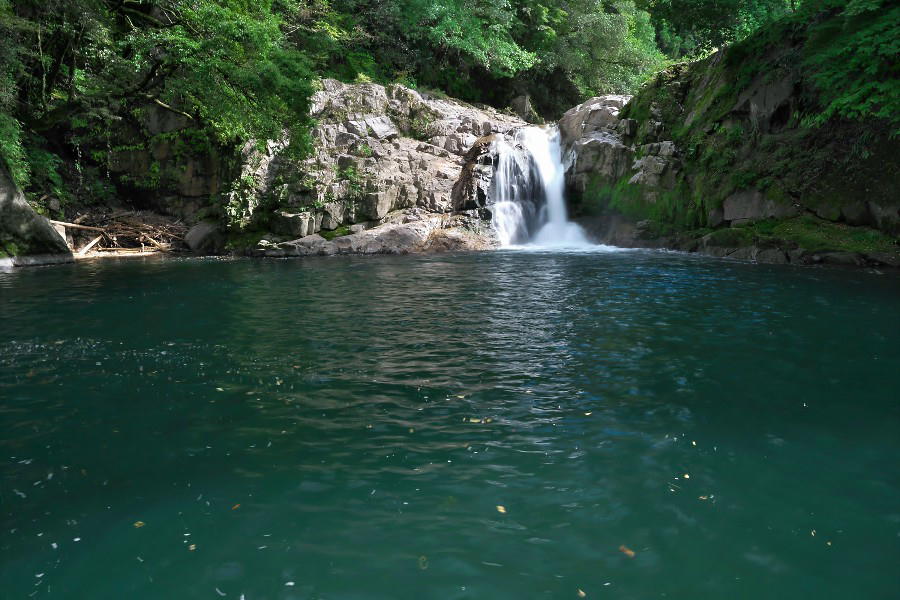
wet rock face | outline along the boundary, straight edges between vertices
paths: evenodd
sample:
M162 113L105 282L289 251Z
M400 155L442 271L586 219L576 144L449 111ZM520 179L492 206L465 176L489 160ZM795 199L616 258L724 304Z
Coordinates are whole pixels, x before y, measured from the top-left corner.
M490 191L496 160L496 144L502 140L502 135L492 134L478 139L464 157L465 162L460 175L453 187L451 196L454 210L461 211L485 208L490 202Z
M60 255L71 258L71 253L65 240L46 218L37 214L26 201L23 193L15 184L6 170L0 166L0 252L0 259L11 257L22 257L30 255Z
M634 150L625 143L625 138L619 130L619 112L630 99L630 96L609 95L592 98L566 112L559 122L564 165L566 165L566 186L582 194L591 182L600 178L613 183L630 171L633 162Z
M590 136L595 133L606 131L614 131L619 123L619 112L630 100L632 96L622 95L607 95L592 98L566 112L558 123L563 147L568 146L577 140Z
M649 201L654 201L659 192L673 187L680 167L679 151L672 140L660 140L638 146L634 143L639 125L634 119L620 119L620 112L630 100L631 96L610 95L592 98L565 113L559 123L562 138L567 186L582 194L593 181L613 185L627 175L630 184L638 185Z

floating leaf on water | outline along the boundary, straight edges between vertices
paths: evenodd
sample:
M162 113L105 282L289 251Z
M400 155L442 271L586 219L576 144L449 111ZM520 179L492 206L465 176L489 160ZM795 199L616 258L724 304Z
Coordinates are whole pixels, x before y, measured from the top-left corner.
M692 441L692 445L695 446L697 446L697 442L696 441Z
M428 558L424 555L418 557L418 568L421 570L426 570L428 567Z
M497 511L502 514L506 514L507 513L507 509L503 506L501 505L497 505L496 508Z
M623 544L624 545L620 545L619 550L621 552L630 558L634 558L636 553L632 550Z
M584 413L585 416L589 416L592 415L592 411L589 411Z
M216 391L220 392L224 392L224 389L220 387L217 387L216 389L215 387Z
M578 589L577 592L578 597L583 598L584 598L588 595L582 589Z
M684 479L690 479L690 475L686 473L683 476Z
M828 546L832 546L832 542L831 541L827 541L826 544Z
M235 510L238 509L241 505L242 504L238 503L233 506L232 506L231 510Z
M146 524L142 521L138 520L132 525L136 528L140 528L145 526Z

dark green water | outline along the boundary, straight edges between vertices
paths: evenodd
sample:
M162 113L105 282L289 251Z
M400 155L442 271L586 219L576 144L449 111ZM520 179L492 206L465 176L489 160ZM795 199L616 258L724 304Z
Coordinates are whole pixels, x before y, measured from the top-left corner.
M443 599L590 598L631 599L896 598L900 595L900 278L892 274L747 265L660 253L551 254L509 253L448 256L249 261L106 262L0 273L0 596L111 599L208 598Z

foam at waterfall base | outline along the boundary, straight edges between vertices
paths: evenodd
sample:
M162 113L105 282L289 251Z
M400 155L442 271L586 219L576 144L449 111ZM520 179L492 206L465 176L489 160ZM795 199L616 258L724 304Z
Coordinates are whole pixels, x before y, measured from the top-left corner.
M557 222L551 222L545 224L532 239L531 243L535 245L544 247L567 248L579 248L592 245L588 240L582 228L577 224L569 221Z
M543 253L569 253L576 254L634 252L639 252L644 250L638 249L626 248L596 243L587 243L583 245L577 245L560 243L556 242L545 245L530 242L525 244L511 245L500 247L504 251Z

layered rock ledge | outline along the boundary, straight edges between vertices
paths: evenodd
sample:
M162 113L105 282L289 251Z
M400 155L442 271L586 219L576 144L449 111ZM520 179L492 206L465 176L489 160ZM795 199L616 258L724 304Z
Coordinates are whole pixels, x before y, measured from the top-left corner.
M398 85L348 84L326 79L313 98L312 116L317 122L313 130L314 154L300 162L283 154L284 144L271 144L265 153L246 153L242 178L251 182L250 189L233 195L229 204L239 222L248 229L268 230L258 245L247 250L250 254L271 256L344 253L405 252L434 249L485 248L494 244L492 231L472 215L447 218L454 209L452 194L465 162L464 156L479 139L526 125L520 118L485 107L427 95ZM204 248L207 236L219 233L202 223L196 230L195 248Z

